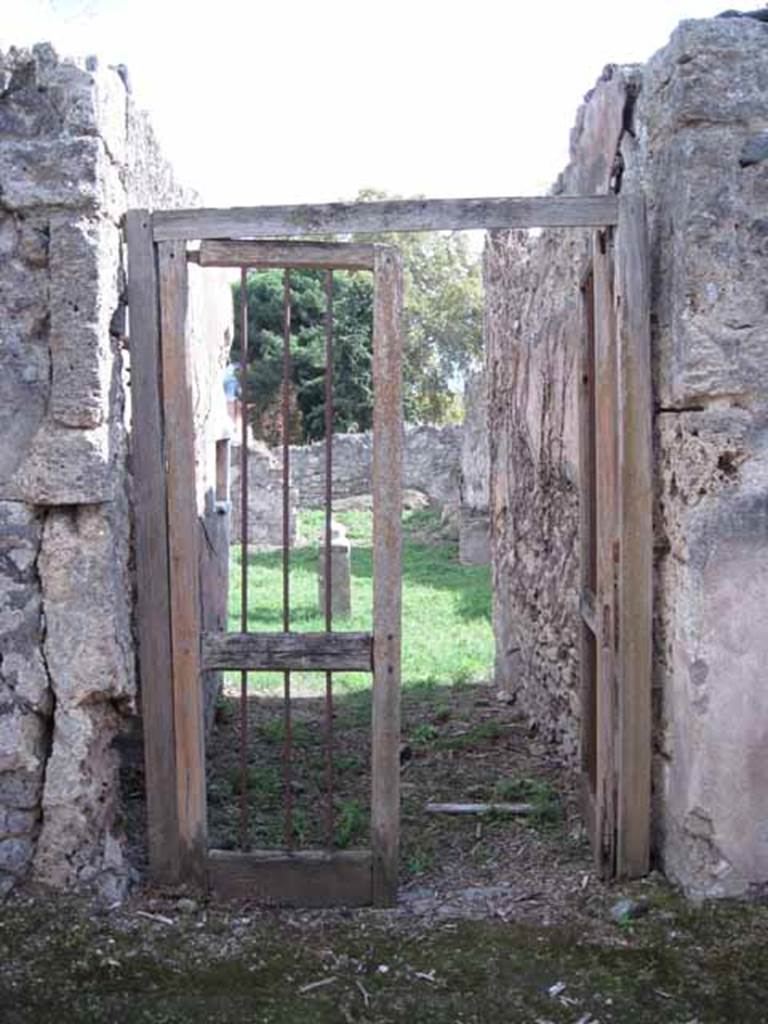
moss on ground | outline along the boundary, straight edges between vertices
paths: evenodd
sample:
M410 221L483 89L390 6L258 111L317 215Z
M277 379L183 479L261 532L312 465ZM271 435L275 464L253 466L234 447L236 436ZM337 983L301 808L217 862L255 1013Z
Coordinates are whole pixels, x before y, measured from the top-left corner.
M0 1019L6 1024L57 1022L174 1024L181 1022L335 1024L340 1021L367 1024L408 1021L474 1024L489 1022L618 1022L679 1024L766 1021L768 911L763 907L723 904L696 909L659 890L646 917L596 938L566 927L547 928L500 921L434 920L430 923L396 913L367 911L346 915L310 915L200 907L197 913L180 913L172 902L143 912L137 903L101 914L71 899L12 899L4 906L0 929ZM170 925L144 916L145 912L168 918Z

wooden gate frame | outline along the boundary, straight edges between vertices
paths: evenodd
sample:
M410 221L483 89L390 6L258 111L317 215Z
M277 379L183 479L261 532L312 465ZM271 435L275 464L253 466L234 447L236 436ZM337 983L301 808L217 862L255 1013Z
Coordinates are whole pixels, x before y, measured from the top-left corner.
M296 206L127 212L126 222L130 331L138 639L145 755L150 877L157 884L207 884L208 872L201 687L199 681L201 664L196 542L194 459L191 391L185 332L188 241L241 242L255 239L437 230L618 227L620 278L625 284L618 318L624 385L620 440L622 492L621 545L623 556L620 663L627 693L618 733L619 830L628 849L648 848L650 779L650 413L649 348L646 239L643 201L635 196L606 196L394 201ZM375 484L388 496L374 562L381 612L374 648L374 730L381 730L386 754L374 775L372 807L374 901L383 906L396 900L399 814L399 663L400 600L385 592L398 574L402 440L392 436L374 464ZM399 383L382 377L378 381L385 405L400 401ZM377 306L387 344L398 344L399 331Z
M618 228L593 232L591 264L582 286L583 316L579 398L581 502L581 559L582 773L585 810L597 869L606 878L637 878L647 873L650 860L652 611L652 464L650 326L650 280L644 203L638 197L622 196Z

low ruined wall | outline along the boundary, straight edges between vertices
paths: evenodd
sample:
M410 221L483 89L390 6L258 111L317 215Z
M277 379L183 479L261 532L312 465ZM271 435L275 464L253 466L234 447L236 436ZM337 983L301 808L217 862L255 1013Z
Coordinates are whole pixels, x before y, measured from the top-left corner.
M250 442L248 454L248 542L256 548L282 547L283 542L283 478L281 453L275 452L261 442ZM231 471L231 541L240 543L241 538L241 497L240 478L241 444L233 444ZM290 498L289 540L292 545L296 538L296 511L297 497L295 488L291 488Z
M135 110L121 75L92 58L84 65L62 60L45 44L30 52L11 50L0 59L0 893L31 872L35 878L61 887L93 882L106 896L120 896L130 876L119 823L118 755L113 742L136 705L137 691L134 641L128 421L129 369L126 358L125 252L120 220L129 206L171 206L195 201L175 184L143 114ZM199 389L196 401L201 423L214 423L213 404Z
M404 487L421 491L438 506L457 505L460 467L461 427L406 426L404 450ZM341 498L372 493L372 479L373 440L371 432L334 435L333 443L333 478L334 496ZM324 441L305 446L292 446L290 454L292 483L296 490L300 507L319 507L324 503L325 487L325 448Z
M738 894L768 883L768 768L764 754L768 699L764 676L768 652L765 609L768 604L768 309L765 283L768 278L768 26L749 17L685 22L643 69L614 69L605 74L581 111L572 136L571 164L556 187L567 194L627 189L646 193L650 219L656 511L654 817L656 850L668 875L696 895ZM486 251L487 323L492 472L491 499L498 675L545 732L575 761L580 730L577 677L578 485L575 402L579 275L584 265L586 239L578 234L544 232L538 240L499 232L489 237Z
M456 508L459 501L461 428L453 426L441 427L405 427L404 488L422 492L436 506ZM253 441L249 448L248 521L248 541L257 547L278 547L282 545L283 515L282 479L282 452ZM370 432L358 434L337 434L333 442L333 499L370 495L372 490L373 437ZM296 508L320 508L325 502L325 443L319 442L306 446L290 446L291 497L290 539L292 544L297 538ZM241 535L240 446L233 444L231 488L231 541L238 541Z

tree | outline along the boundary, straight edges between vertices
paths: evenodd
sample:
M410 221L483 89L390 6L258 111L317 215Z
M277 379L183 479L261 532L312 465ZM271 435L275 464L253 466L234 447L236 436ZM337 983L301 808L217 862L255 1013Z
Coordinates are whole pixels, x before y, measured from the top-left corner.
M462 402L456 390L462 375L479 364L482 354L483 291L479 258L467 243L467 236L457 232L427 232L358 236L359 241L379 241L399 247L403 257L405 293L404 304L404 408L407 421L442 423L460 416ZM368 429L372 421L372 377L371 354L373 289L370 273L334 274L334 421L336 430ZM296 410L292 432L293 440L312 440L324 436L324 272L292 271L292 403ZM275 408L279 406L282 375L282 271L251 273L248 288L249 328L248 396L256 435L275 441ZM236 325L233 358L239 358L239 284L235 288ZM387 198L385 193L365 189L357 198L358 202Z
M372 376L371 353L373 291L370 274L334 274L333 290L334 386L334 430L368 430L372 421ZM323 438L325 431L325 275L323 271L291 271L291 441L302 442ZM255 435L274 445L282 438L281 409L283 366L283 272L278 269L248 274L248 359L247 398L251 422ZM232 360L240 364L240 317L241 287L239 282L234 286L235 326Z
M381 242L396 246L402 254L404 271L404 402L406 419L413 422L442 423L460 416L462 407L456 384L466 373L479 367L483 351L483 310L484 302L480 259L470 246L466 232L444 231L388 233L358 236L359 241ZM374 188L359 191L356 201L371 201L400 198Z

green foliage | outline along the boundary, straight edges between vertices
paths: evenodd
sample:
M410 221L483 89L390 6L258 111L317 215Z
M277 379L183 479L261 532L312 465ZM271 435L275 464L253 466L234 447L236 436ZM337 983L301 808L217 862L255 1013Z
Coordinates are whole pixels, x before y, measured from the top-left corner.
M562 823L563 809L557 792L547 780L525 777L513 777L499 780L494 787L494 799L503 802L525 802L533 805L534 810L528 819L531 824L542 829L552 828Z
M264 740L270 743L283 744L285 737L285 725L283 719L272 719L260 725L259 730ZM316 738L312 734L307 724L302 721L291 721L291 741L294 747L301 747L310 745Z
M360 241L377 241L396 246L402 254L405 286L404 309L405 332L404 347L404 402L406 419L411 422L446 423L462 419L462 403L452 386L459 375L479 364L483 349L483 292L480 260L470 247L465 232L402 232L358 237ZM374 189L364 189L357 195L357 202L399 198Z
M372 332L372 281L369 274L334 274L333 297L334 333L334 429L338 431L365 430L371 426L372 404L371 336ZM291 272L291 440L299 442L319 439L325 434L325 276L323 271L304 270ZM277 269L250 274L248 280L248 361L247 394L251 422L256 435L273 444L281 438L281 389L283 374L283 273ZM240 320L241 284L234 285L235 325L232 359L239 365L241 357L241 325Z
M478 364L482 351L483 292L479 260L469 247L465 234L453 232L410 233L359 236L359 240L383 241L398 248L403 255L405 291L404 406L407 421L436 423L457 422L462 418L462 402L454 388L461 374ZM365 430L371 427L373 393L371 351L372 341L373 277L367 272L334 273L333 296L334 344L334 431ZM291 271L291 441L300 442L324 438L325 284L325 271L299 270ZM254 433L273 445L281 438L280 398L283 369L283 271L271 270L248 274L248 357L247 396ZM234 286L235 326L232 360L240 364L240 282ZM382 199L386 194L367 189L358 195L357 201Z
M405 862L406 871L408 875L414 877L425 874L432 870L436 861L436 855L434 849L419 845L414 848L407 856Z
M476 723L466 731L442 737L435 742L440 749L462 750L471 749L493 743L500 739L504 733L500 724L494 720ZM462 674L456 681L456 685L462 685L468 681Z
M357 800L345 800L339 808L335 835L336 846L343 849L364 841L368 830L368 812L362 803Z
M272 807L279 798L282 788L282 780L274 767L248 765L246 775L246 784L248 792L255 794L262 806ZM229 782L232 793L237 796L241 791L242 783L241 773L239 766L232 769L229 776Z
M436 726L430 723L420 723L411 731L411 739L414 744L420 746L427 746L434 742L439 736L439 731Z

